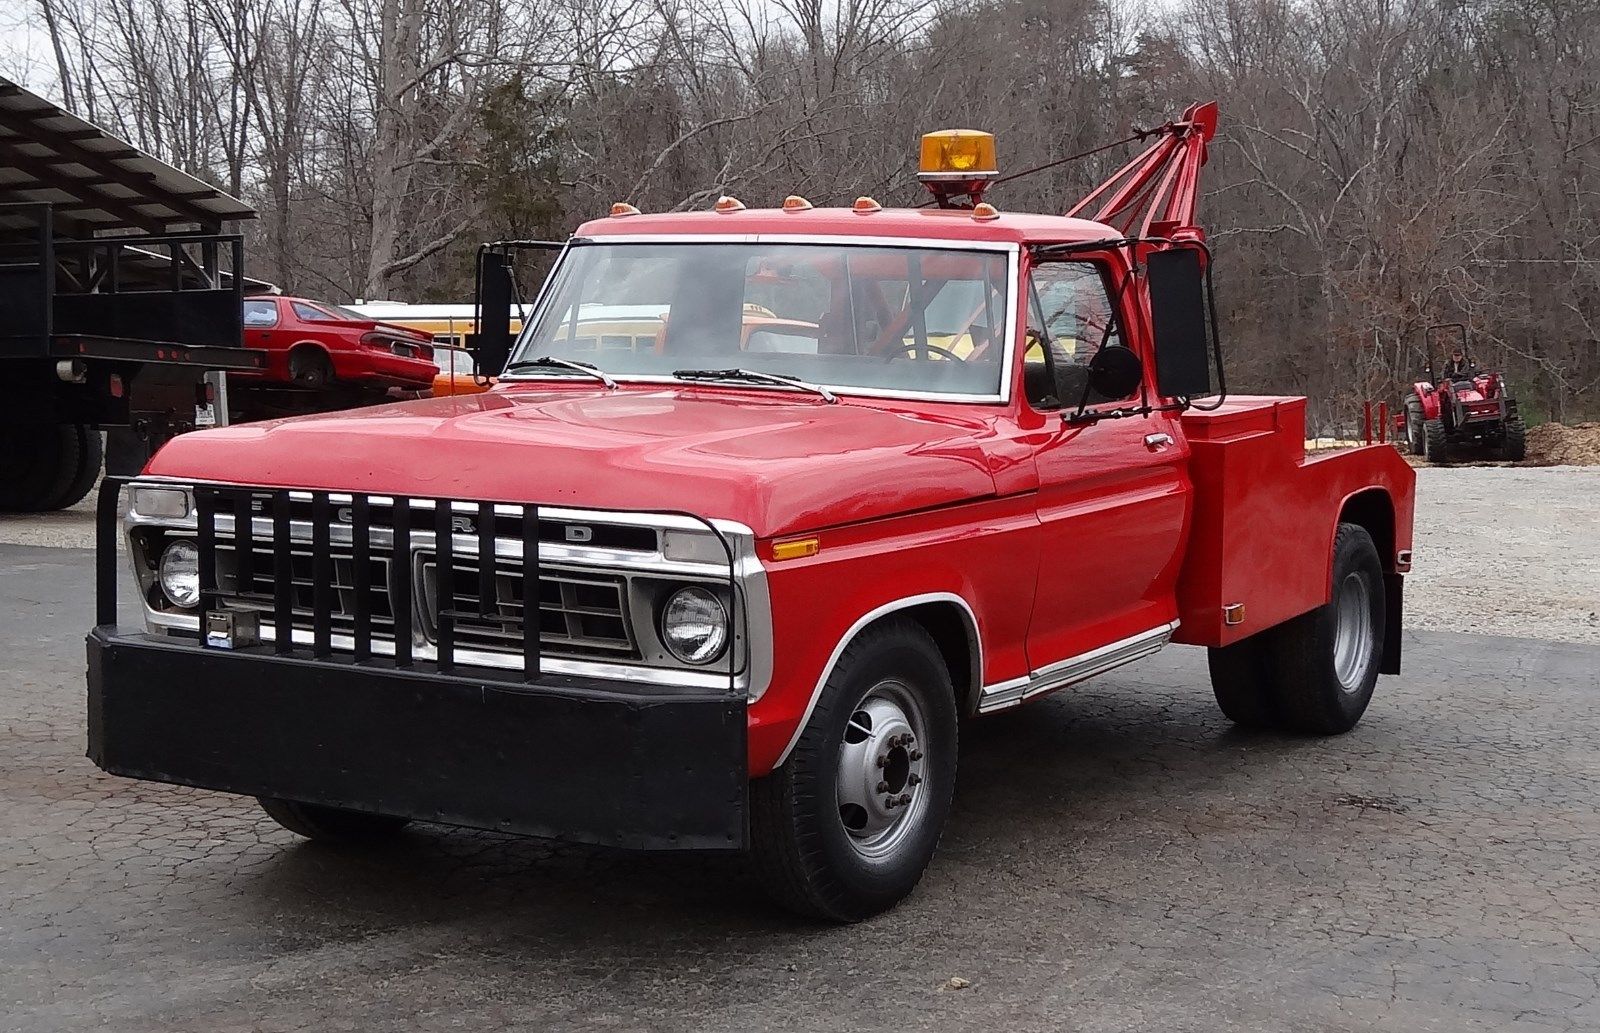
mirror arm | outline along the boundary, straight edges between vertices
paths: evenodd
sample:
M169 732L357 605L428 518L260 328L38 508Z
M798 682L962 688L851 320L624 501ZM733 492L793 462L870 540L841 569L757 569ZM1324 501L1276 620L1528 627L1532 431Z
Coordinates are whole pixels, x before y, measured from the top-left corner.
M1213 411L1220 408L1225 402L1228 394L1225 368L1222 353L1212 278L1212 253L1203 240L1193 242L1202 249L1206 257L1204 280L1213 355L1218 377L1218 394L1215 401L1204 406L1194 405L1185 400L1185 407L1192 407L1199 411Z
M1155 406L1145 404L1117 409L1063 413L1061 418L1063 423L1075 426L1093 425L1103 419L1114 419L1149 416L1156 413L1185 411L1193 406L1185 399L1176 402Z

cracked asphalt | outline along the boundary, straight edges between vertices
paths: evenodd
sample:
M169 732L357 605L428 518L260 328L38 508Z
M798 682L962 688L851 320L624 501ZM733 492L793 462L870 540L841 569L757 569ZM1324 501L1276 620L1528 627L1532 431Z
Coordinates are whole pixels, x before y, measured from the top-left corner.
M148 1031L537 1029L542 1030L1254 1030L1600 1030L1600 646L1431 632L1408 633L1405 677L1384 679L1364 723L1344 738L1320 741L1238 733L1214 709L1201 651L1176 648L1037 705L966 725L956 809L933 869L911 901L879 919L847 929L801 923L768 906L733 859L621 855L423 826L390 847L346 852L304 844L237 798L103 776L84 757L82 636L92 617L92 555L83 549L0 546L0 595L7 611L0 696L0 1031Z

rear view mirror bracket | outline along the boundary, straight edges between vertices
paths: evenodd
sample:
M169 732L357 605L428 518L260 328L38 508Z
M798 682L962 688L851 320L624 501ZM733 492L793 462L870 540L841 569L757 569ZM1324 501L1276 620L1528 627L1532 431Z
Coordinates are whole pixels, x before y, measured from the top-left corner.
M498 375L508 363L513 339L511 323L513 305L526 317L523 293L515 275L514 255L522 250L559 251L567 246L566 242L530 240L504 240L485 243L479 247L476 258L474 284L473 332L467 335L466 348L473 358L476 378L485 379Z

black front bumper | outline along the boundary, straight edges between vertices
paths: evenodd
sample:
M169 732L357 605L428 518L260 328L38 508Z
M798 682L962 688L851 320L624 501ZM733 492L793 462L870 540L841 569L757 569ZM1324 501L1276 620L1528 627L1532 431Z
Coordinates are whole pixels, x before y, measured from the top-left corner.
M618 683L550 676L524 684L381 666L211 648L102 626L88 636L89 757L112 774L248 795L272 797L454 825L634 849L739 849L746 843L746 704L723 690L685 690L646 686L619 692Z

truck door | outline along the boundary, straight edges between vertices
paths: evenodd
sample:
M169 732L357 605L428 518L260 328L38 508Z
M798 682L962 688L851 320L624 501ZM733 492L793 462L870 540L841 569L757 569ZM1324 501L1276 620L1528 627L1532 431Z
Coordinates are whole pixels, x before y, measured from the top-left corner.
M1040 567L1027 647L1030 670L1069 668L1097 650L1148 634L1157 637L1176 616L1175 583L1188 513L1187 449L1175 414L1161 413L1073 425L1059 422L1059 413L1076 411L1082 397L1090 359L1101 347L1130 347L1144 360L1146 387L1153 399L1153 361L1142 335L1132 340L1113 300L1111 270L1088 261L1048 261L1034 264L1029 274L1024 382L1025 403L1047 416L1049 431L1035 454L1041 534ZM1089 410L1114 410L1140 404L1137 389L1124 398L1088 397Z

